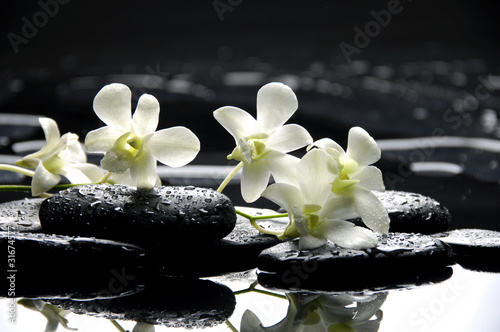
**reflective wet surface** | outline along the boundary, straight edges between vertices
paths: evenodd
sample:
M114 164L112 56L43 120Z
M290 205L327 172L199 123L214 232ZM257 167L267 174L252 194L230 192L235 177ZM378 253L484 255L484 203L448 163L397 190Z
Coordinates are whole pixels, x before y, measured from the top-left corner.
M377 165L383 172L386 189L412 192L431 197L450 210L452 217L451 229L482 229L499 231L500 163L500 55L497 12L494 6L473 2L416 3L412 2L358 4L273 2L268 4L239 1L213 1L202 5L153 3L51 2L52 8L22 1L6 5L1 15L5 30L0 52L0 163L11 163L44 145L38 115L54 117L63 132L76 132L82 141L86 133L102 125L92 111L92 100L101 87L114 81L129 85L135 102L142 93L152 93L162 105L159 129L181 124L193 130L202 143L202 151L192 164L181 169L159 167L159 174L165 184L216 188L234 165L225 159L233 147L233 140L213 119L212 112L220 106L233 105L254 113L256 91L265 83L277 80L289 85L298 95L299 109L292 121L306 127L316 139L329 136L344 146L350 126L363 126L377 141L383 153ZM340 331L497 331L500 323L497 313L500 291L499 269L490 252L479 251L454 258L457 263L444 270L425 270L426 279L406 280L406 284L390 285L361 292L362 284L354 292L318 293L258 285L257 271L231 273L199 280L144 281L144 291L116 301L114 309L106 308L106 301L85 305L100 314L67 314L68 325L83 331L116 331L106 316L114 318L131 332L136 323L121 319L134 317L126 309L131 306L146 321L161 319L168 325L178 325L177 330L193 326L207 326L206 330L231 331L227 319L237 330L260 331L259 326L277 325L285 332L292 326L334 326ZM44 331L47 320L30 303L14 305L11 299L0 299L0 329L4 331ZM26 214L0 211L0 219L12 221L25 230L31 227ZM0 170L1 184L29 184L29 178ZM236 205L243 205L237 179L224 191ZM84 304L60 299L48 302L81 313ZM25 194L0 192L2 203L23 198ZM260 199L253 206L275 208L270 202ZM49 271L40 271L49 281L58 278ZM10 310L15 310L16 323L10 323ZM99 155L88 155L91 162L99 163ZM115 280L127 280L125 275L117 273ZM168 330L165 326L156 325L156 331ZM7 249L2 262L8 263Z

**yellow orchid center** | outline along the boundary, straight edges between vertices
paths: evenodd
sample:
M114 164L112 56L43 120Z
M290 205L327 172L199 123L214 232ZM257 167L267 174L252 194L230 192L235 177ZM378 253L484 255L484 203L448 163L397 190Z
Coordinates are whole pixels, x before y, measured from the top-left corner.
M131 132L127 132L118 138L115 142L112 149L106 153L105 157L101 161L101 166L110 172L121 173L125 172L137 158L141 156L143 149L143 143L141 138L136 135L131 135Z
M350 176L359 169L358 163L354 160L348 157L344 156L339 159L340 173L338 177L333 181L331 192L338 193L360 182L358 180L354 180L350 179Z
M227 159L234 159L238 161L243 161L249 163L258 160L264 156L268 151L264 141L268 138L268 135L264 133L257 133L244 138L241 138L237 147L233 151L230 155L228 155Z

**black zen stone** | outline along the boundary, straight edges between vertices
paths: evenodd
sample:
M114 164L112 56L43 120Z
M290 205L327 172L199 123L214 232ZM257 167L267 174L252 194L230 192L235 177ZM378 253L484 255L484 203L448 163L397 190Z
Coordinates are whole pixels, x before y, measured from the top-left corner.
M208 188L185 187L155 187L150 190L122 185L84 185L62 191L43 202L40 209L39 215L43 231L49 233L107 238L142 244L157 241L184 243L196 241L216 241L229 234L235 225L236 215L232 202L224 195Z
M44 297L53 298L72 298L79 299L110 298L139 291L141 287L140 281L143 270L144 251L138 246L107 240L36 233L0 232L0 246L2 251L8 255L3 264L8 278L4 279L3 286L0 291L0 296L34 298Z
M32 198L30 199L25 199L2 203L0 205L0 231L32 232L33 233L41 232L42 230L38 215L41 203L45 199L41 198Z
M496 231L479 229L458 229L436 234L432 235L451 246L453 250L453 259L463 267L471 270L489 272L500 272L500 262L498 258L500 255L500 232Z
M175 246L166 242L159 243L154 247L145 247L148 251L147 255L153 263L161 265L162 274L170 276L186 276L203 277L219 275L230 272L243 271L257 267L257 258L261 251L282 242L275 236L262 234L251 225L248 219L238 215L236 225L232 232L222 239L213 243L201 243L191 242ZM259 225L264 228L277 230L286 228L286 224L283 220L271 219L258 220ZM252 209L257 215L261 210L264 215L277 214L270 210Z
M448 230L450 226L452 218L447 208L443 206L438 202L431 198L419 194L399 191L386 191L384 192L374 192L387 210L390 218L390 232L418 233L425 234L431 234ZM360 226L364 225L360 218L352 220L356 225Z
M448 265L452 264L451 258L452 252L449 246L429 236L419 234L397 233L389 233L382 236L377 247L363 250L341 248L329 242L321 247L309 250L298 250L298 241L285 242L265 250L259 255L258 268L263 272L259 274L259 283L266 287L293 290L356 291L370 289L383 289L396 288L412 284L417 285L425 283L445 280L451 276L452 270Z
M78 314L84 314L111 319L130 320L151 324L161 324L169 327L196 328L212 327L222 323L228 319L234 311L236 303L235 296L229 287L207 280L160 277L153 280L149 280L145 283L145 287L141 292L128 296L111 299L86 301L58 300L50 300L50 303Z

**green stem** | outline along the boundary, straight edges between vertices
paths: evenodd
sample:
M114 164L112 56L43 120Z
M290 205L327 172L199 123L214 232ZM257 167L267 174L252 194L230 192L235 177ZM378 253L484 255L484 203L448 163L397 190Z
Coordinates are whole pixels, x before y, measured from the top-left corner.
M97 184L101 184L105 183L112 174L112 172L107 172L103 177L102 179L97 182Z
M0 185L0 192L12 191L15 192L31 192L31 186L27 185ZM57 191L66 189L72 187L82 185L80 184L61 184L63 185L58 185L54 186L51 190L55 190Z
M229 320L226 320L225 323L232 332L238 332L238 331L234 326Z
M4 164L0 164L0 170L3 170L10 171L18 173L31 177L33 177L35 173L34 171L21 167L13 165Z
M249 219L251 225L259 231L259 232L270 235L275 235L277 236L282 234L284 232L280 231L274 231L265 229L258 225L255 220L262 219L270 219L274 218L285 217L289 215L287 214L282 214L267 216L259 216L255 217L238 210L236 210L236 213L248 219Z
M116 320L110 320L111 323L121 332L127 332L121 325L116 322Z
M254 292L270 296L276 297L282 299L286 299L286 296L284 295L271 292L263 290L257 289L256 288L257 284L258 286L258 282L256 281L249 286L249 288L243 290L237 291L234 292L234 295L239 295L251 292Z
M217 190L217 192L221 193L230 181L238 172L244 165L242 161L240 163L235 166L235 167L228 175L220 185Z

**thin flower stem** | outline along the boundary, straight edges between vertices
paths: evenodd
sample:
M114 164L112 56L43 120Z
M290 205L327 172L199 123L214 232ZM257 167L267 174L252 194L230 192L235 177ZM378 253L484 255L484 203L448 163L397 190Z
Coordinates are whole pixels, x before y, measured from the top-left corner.
M238 163L235 167L228 175L220 185L217 190L217 192L221 193L230 181L238 172L243 166L244 165L243 162Z
M121 332L127 332L120 324L115 321L117 320L110 320L111 323Z
M257 289L256 288L259 282L255 281L246 289L234 292L234 295L239 295L251 292L255 292L266 295L276 297L282 299L286 299L286 296L284 295L275 293L268 291Z
M21 167L13 165L4 164L0 164L0 170L3 170L10 171L18 173L31 177L33 177L35 173L34 171Z
M225 323L229 329L233 332L238 332L238 331L234 326L229 320L226 320Z
M112 172L108 172L102 177L104 178L100 178L102 179L98 181L97 184L101 184L105 183L112 174Z
M31 192L31 186L27 185L0 185L0 192L10 191L15 192ZM51 190L63 190L72 187L82 185L80 184L61 184L63 185L58 185L54 186Z
M268 219L282 217L284 216L282 214L278 215L266 216L262 216L254 217L241 211L237 210L236 209L236 213L248 219L253 227L257 229L259 232L270 235L275 235L277 236L282 234L284 232L280 231L274 231L265 229L258 225L255 220L258 219Z

